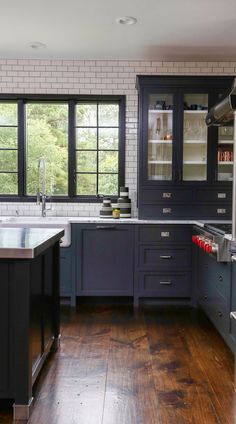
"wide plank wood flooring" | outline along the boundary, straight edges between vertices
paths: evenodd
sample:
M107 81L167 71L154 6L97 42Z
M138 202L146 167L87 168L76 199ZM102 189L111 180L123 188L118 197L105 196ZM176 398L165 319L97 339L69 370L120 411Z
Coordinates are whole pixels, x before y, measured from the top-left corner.
M233 355L203 313L187 307L170 307L144 306L135 312L131 305L121 305L81 304L75 311L66 306L62 306L61 346L56 354L51 354L34 389L35 400L33 413L28 423L33 424L209 424L236 424L236 395L234 381ZM12 423L12 410L9 402L0 401L0 424Z

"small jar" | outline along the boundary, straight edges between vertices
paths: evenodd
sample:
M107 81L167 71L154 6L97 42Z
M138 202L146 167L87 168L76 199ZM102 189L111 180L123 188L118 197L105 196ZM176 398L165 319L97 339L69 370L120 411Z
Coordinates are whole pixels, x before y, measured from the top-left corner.
M120 218L120 209L116 208L114 208L112 214L113 218L117 219Z

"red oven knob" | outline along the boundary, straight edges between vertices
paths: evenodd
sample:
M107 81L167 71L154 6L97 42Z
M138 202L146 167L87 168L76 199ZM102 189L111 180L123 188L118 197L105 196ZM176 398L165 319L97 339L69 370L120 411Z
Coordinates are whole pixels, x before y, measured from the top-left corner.
M212 253L212 248L211 244L207 243L205 246L205 251L208 253Z
M200 248L204 249L205 243L205 241L204 240L200 240L199 244Z

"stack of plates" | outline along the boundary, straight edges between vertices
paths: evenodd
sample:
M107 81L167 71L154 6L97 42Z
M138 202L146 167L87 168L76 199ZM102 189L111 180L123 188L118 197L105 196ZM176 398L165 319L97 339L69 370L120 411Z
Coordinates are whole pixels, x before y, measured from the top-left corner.
M120 196L118 199L118 203L120 211L120 218L131 218L131 200L129 197L129 188L127 187L120 187Z
M111 199L109 198L104 198L103 201L100 211L100 217L103 218L112 218L112 210Z

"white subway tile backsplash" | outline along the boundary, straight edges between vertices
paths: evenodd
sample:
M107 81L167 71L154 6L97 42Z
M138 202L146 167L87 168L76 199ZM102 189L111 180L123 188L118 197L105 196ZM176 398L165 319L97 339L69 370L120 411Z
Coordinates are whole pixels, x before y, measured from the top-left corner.
M135 87L136 75L140 74L161 75L165 74L182 75L233 75L236 71L236 62L198 61L156 61L98 60L73 60L49 59L45 60L35 59L31 60L23 59L0 59L0 93L74 94L113 94L126 95L126 184L130 189L130 194L132 198L133 216L137 216L136 204L137 190L137 134L138 118L137 114L138 106L137 92ZM52 210L48 211L48 215L67 216L95 216L99 214L100 204L88 203L58 203L52 203ZM16 215L16 209L20 215L33 215L40 216L40 207L34 203L1 202L0 207L0 214Z

